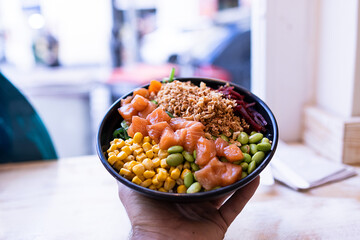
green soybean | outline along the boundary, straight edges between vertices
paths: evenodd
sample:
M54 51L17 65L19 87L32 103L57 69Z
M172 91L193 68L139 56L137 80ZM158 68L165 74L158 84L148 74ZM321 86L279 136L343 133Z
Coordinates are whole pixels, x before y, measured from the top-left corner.
M186 151L183 151L182 154L186 161L190 162L194 162L195 159L194 158L191 154Z
M199 182L196 182L192 183L190 187L187 189L187 193L195 193L200 191L201 190L201 186Z
M174 154L170 154L166 159L166 163L170 166L174 166L175 167L182 163L183 163L184 159L182 154L180 153L172 153Z
M190 162L191 168L193 171L198 171L200 169L198 165L196 163L192 162L191 164Z
M251 155L247 153L243 153L244 157L244 162L249 163L251 160Z
M256 133L252 135L249 137L249 143L256 143L262 140L263 136L263 134L261 133Z
M262 151L267 152L271 150L271 144L266 142L262 142L258 144L257 145L257 149L258 151Z
M270 143L270 140L266 137L264 137L261 141L261 142L265 142Z
M248 144L244 145L243 144L240 148L243 153L249 153L250 152L250 148Z
M196 150L193 151L193 156L196 161Z
M254 171L254 170L256 167L256 162L255 161L251 161L248 166L247 173L249 174Z
M245 132L241 132L237 139L237 141L244 145L245 144L247 144L249 139L249 137L247 133Z
M246 171L248 168L248 163L244 162L243 162L239 165L241 166L243 171Z
M190 172L188 172L184 177L184 185L188 188L191 186L194 181L194 178L192 173Z
M241 179L245 178L247 175L247 173L243 171L241 175Z
M258 151L257 149L257 145L255 144L251 144L249 145L250 149L250 154L253 155Z
M255 134L259 132L253 131L250 133L250 136Z
M265 153L263 151L259 151L255 153L252 157L252 161L255 161L258 166L263 160L265 156Z
M229 142L229 138L223 134L221 134L220 137L221 138L226 141Z
M168 153L172 154L173 153L181 153L183 151L183 147L178 145L174 146L173 146L169 148L168 147L168 151L167 149Z

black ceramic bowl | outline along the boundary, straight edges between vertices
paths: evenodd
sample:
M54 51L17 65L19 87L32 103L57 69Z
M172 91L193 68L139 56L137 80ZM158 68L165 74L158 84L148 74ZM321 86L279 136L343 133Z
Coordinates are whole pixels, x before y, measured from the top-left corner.
M118 172L107 162L106 151L109 147L110 143L113 139L113 132L119 127L122 120L123 120L117 110L120 106L120 100L132 94L131 92L118 99L110 108L104 117L100 125L97 138L97 149L98 155L102 163L108 172L117 180L128 187L146 196L161 200L179 202L190 202L214 200L215 199L226 195L238 189L243 187L250 182L263 171L264 168L268 165L274 154L278 143L278 128L275 117L267 105L259 98L247 90L239 86L230 83L237 92L245 96L245 101L250 103L255 102L256 103L254 107L265 119L268 123L264 135L272 141L272 145L271 150L267 153L265 158L255 170L246 177L238 181L231 185L214 190L189 194L166 193L145 188L131 182L118 174ZM196 85L200 86L200 82L204 82L207 86L215 89L226 84L227 82L219 80L204 78L178 78L175 80L184 81L190 81ZM143 86L147 89L148 85Z

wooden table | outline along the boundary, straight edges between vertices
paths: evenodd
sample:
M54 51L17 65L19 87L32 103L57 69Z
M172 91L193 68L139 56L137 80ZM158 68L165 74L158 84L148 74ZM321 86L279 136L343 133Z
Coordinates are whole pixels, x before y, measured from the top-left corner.
M115 180L107 172L96 156L87 156L44 162L37 162L0 165L0 239L110 239L127 239L130 228L129 220L117 194L117 186ZM252 199L230 227L225 239L359 239L360 233L360 175L305 192L297 192L277 183L270 186L261 185Z

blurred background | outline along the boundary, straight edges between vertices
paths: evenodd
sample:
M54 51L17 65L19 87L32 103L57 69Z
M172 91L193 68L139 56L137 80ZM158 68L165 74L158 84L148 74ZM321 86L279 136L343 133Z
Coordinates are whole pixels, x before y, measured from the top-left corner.
M181 77L199 76L217 78L236 83L250 90L263 99L275 113L280 129L280 138L287 142L301 142L339 161L344 161L344 153L352 153L351 162L359 162L360 136L360 45L359 25L360 21L360 0L151 0L0 0L0 70L28 99L36 109L48 129L60 158L91 154L95 154L95 138L98 126L106 111L115 100L135 87L154 79L161 79L168 76L172 67L176 67L176 76Z
M53 140L59 157L68 157L95 153L95 137L99 123L106 111L115 100L135 87L148 82L153 79L161 79L168 76L173 66L178 77L195 76L212 77L234 82L250 89L251 68L250 63L250 5L247 1L235 0L143 0L139 1L123 0L79 0L75 1L63 0L0 0L0 70L31 102L46 125Z

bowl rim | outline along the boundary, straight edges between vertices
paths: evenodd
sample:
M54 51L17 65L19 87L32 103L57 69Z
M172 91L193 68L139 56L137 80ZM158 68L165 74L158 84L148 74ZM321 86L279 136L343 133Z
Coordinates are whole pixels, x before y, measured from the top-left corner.
M104 124L109 116L110 111L117 106L121 100L133 93L136 88L119 98L112 104L106 112L99 126L97 134L97 140L96 147L98 156L106 170L118 181L132 189L147 196L161 200L181 202L186 202L205 201L219 197L232 192L243 187L255 179L255 177L259 175L269 163L275 153L278 144L279 132L276 119L273 113L266 103L253 93L243 87L236 84L218 79L202 77L188 77L184 78L174 78L174 80L178 80L184 82L194 80L220 83L222 85L229 84L229 85L239 89L247 95L251 96L265 111L270 119L273 130L273 136L271 149L267 154L265 158L255 170L246 177L237 181L231 185L208 191L189 194L172 193L162 192L143 187L132 182L126 179L116 172L112 166L108 163L101 144L101 134L104 128ZM137 88L147 88L150 84L145 84L138 87Z

